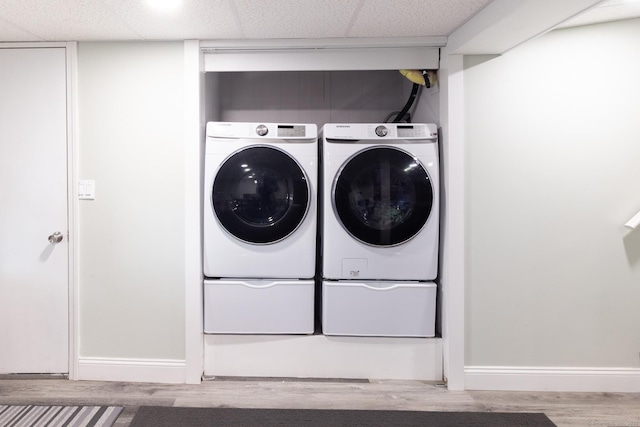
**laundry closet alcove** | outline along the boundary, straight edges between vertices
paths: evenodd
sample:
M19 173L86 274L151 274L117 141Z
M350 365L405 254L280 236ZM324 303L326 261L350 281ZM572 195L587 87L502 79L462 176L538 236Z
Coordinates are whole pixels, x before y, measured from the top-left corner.
M439 66L439 48L445 41L428 37L396 40L283 40L191 42L192 65L195 61L196 46L201 75L198 88L200 111L186 113L198 117L199 164L190 166L192 181L197 167L200 179L199 195L203 194L203 165L206 123L212 121L290 123L315 123L319 129L326 123L382 123L391 113L402 110L413 85L399 73L400 69L438 70ZM443 347L441 310L442 300L438 299L436 338L324 336L319 328L311 335L202 334L203 275L201 262L194 262L188 267L187 313L187 375L194 378L199 371L205 378L222 376L428 380L443 381ZM437 85L422 89L412 109L412 123L439 123L439 90ZM194 212L197 203L200 220L190 231L194 235L196 225L202 237L202 197L196 198L194 192L186 197Z

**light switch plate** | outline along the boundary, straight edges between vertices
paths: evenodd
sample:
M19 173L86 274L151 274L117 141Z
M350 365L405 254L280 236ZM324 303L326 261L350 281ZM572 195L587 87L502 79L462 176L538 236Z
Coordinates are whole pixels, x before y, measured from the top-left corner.
M95 180L78 180L78 196L80 200L95 200Z

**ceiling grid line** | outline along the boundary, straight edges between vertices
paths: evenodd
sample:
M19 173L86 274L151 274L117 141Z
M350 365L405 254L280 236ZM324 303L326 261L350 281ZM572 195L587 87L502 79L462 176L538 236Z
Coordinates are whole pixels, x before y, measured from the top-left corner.
M358 17L364 5L365 0L360 0L358 4L357 4L349 22L348 23L345 32L344 37L350 37L351 32Z
M242 39L246 39L246 34L241 21L235 2L235 0L228 0L229 6L231 10Z
M20 26L12 22L5 19L4 17L0 16L0 22L4 22L7 26L16 28L20 31L30 35L34 37L36 39L33 41L48 41L47 39L40 36L27 29ZM0 38L0 42L3 42L2 38Z

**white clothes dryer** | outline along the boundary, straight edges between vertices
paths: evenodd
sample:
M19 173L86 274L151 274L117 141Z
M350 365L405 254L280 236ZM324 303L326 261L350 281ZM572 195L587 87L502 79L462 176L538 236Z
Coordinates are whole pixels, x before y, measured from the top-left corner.
M322 330L325 335L426 337L435 336L437 286L434 282L438 269L439 205L439 169L437 139L437 127L433 124L326 124L321 132L323 185L322 196Z
M316 254L317 211L317 174L318 165L317 128L315 124L293 124L218 122L208 122L206 129L204 196L204 220L203 249L204 275L210 278L309 279L314 277Z
M379 124L326 124L321 132L323 172L322 209L322 272L325 279L390 280L406 280L427 281L436 279L438 269L439 225L439 183L438 136L436 124L383 123Z

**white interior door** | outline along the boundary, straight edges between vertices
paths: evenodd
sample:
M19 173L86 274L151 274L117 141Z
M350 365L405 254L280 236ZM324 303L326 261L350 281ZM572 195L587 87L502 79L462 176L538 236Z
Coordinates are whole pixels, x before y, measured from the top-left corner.
M0 373L68 373L69 336L68 237L66 50L61 48L0 48ZM50 243L48 237L58 231L63 239L58 243Z

